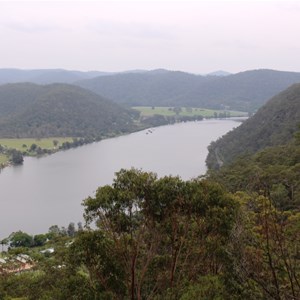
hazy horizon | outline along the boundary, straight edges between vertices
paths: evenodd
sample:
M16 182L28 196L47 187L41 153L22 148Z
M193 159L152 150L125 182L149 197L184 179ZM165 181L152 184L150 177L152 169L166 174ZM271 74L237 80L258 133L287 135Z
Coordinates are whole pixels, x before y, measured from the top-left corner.
M236 73L248 70L265 69L300 72L300 42L297 38L300 25L300 3L296 1L271 0L233 1L228 0L168 1L109 1L105 0L93 1L2 1L0 3L0 32L2 39L0 52L1 58L0 68L35 69L62 69L87 71L120 72L130 70L151 70L160 69L177 70L197 74L205 74L220 70Z
M57 71L80 72L95 72L111 74L128 73L141 72L149 72L153 71L162 70L173 72L180 72L187 73L195 75L204 76L219 72L224 72L229 73L226 75L232 75L244 72L250 71L265 70L269 70L283 72L291 72L300 73L300 71L281 70L277 69L258 68L254 69L248 69L235 72L229 72L226 70L213 70L207 73L197 73L181 70L176 69L172 70L163 68L149 69L134 69L118 70L114 71L100 70L92 69L88 70L65 68L59 68L61 67L53 68L25 68L9 67L1 68L0 66L0 70L16 70L27 71L46 70ZM218 75L221 76L227 76L225 75Z

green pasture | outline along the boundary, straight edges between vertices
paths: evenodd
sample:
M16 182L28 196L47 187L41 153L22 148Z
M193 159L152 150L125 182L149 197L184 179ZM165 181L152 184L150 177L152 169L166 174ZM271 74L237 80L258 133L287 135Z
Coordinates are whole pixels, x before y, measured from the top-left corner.
M8 157L5 155L0 153L0 165L3 164L7 163L8 161Z
M53 137L51 138L46 138L40 139L28 138L20 139L16 138L10 139L0 139L0 145L5 146L9 148L13 148L22 151L29 149L32 144L36 144L38 146L43 149L52 149L54 148L54 144L53 142L54 140L58 141L57 147L61 145L62 145L63 142L71 142L73 138L59 138ZM1 155L0 157L0 163L1 161Z
M227 116L229 113L231 117L240 117L249 115L245 112L226 110L215 110L200 108L196 108L182 107L179 109L181 109L178 115L183 116L198 116L200 115L204 117L213 117L217 114L226 112ZM140 111L142 116L151 116L156 114L166 116L172 116L176 115L176 113L173 109L175 108L171 107L157 107L139 106L135 106L137 107L133 107L133 109Z

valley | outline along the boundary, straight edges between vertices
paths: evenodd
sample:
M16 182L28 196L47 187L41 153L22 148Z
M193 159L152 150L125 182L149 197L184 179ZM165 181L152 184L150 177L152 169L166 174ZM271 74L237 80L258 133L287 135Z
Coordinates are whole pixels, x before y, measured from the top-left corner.
M257 300L298 298L300 294L299 278L300 270L299 249L300 161L300 117L299 113L300 93L299 84L292 85L252 111L240 112L224 106L225 101L205 106L191 106L156 105L131 107L103 97L93 92L68 84L37 85L32 83L17 83L0 86L0 118L1 148L0 161L4 166L9 158L17 164L0 171L0 200L7 213L0 218L2 252L0 256L0 294L17 299L35 299L38 293L40 299L66 299L74 296L89 299L126 299L147 296L151 287L158 299L217 299ZM39 157L55 152L52 156ZM68 151L57 151L79 147ZM247 107L239 104L234 107Z

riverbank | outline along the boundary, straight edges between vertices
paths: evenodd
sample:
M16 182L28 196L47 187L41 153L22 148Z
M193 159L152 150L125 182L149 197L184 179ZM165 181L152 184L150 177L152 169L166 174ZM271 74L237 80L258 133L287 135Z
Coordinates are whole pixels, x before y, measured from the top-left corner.
M23 157L39 157L55 153L62 150L66 150L87 144L132 133L137 132L154 127L156 127L184 122L196 121L200 121L204 119L214 119L216 116L215 111L206 109L205 118L199 114L194 114L187 115L186 112L182 112L176 115L168 115L170 111L165 108L156 108L154 112L159 112L162 114L141 114L140 120L136 122L136 129L122 132L112 132L97 138L83 138L61 137L39 138L14 138L10 139L8 138L0 139L0 170L11 165L18 165L23 163ZM224 119L234 119L238 117L245 118L245 113L241 111L239 116L237 111L233 118L228 116ZM227 114L221 114L215 119L223 119ZM204 111L203 109L199 109L199 111Z
M34 138L4 138L0 139L0 170L10 165L19 164L23 162L23 156L41 156L47 154L51 154L57 152L65 143L69 143L74 140L70 137L65 138L59 137L53 137L49 138L44 138L40 139Z

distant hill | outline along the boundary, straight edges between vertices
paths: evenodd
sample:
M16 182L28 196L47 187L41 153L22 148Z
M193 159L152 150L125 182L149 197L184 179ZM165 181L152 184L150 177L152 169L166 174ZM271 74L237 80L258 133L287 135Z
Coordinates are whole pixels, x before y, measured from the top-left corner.
M79 80L91 78L104 75L108 75L111 73L106 72L90 71L86 72L76 71L72 71L61 69L40 69L32 70L10 69L0 69L0 84L13 83L28 82L40 84L63 83L72 83Z
M297 130L300 122L300 84L295 84L271 99L253 116L246 121L240 126L210 145L209 150L209 154L207 158L207 163L210 168L215 168L220 164L220 160L226 163L230 163L239 156L247 154L253 154L267 147L272 146L285 145L292 139L294 134Z
M274 96L291 85L300 82L300 73L276 71L272 70L253 70L239 73L223 77L218 77L213 81L208 81L207 83L199 85L196 89L190 91L186 94L186 98L193 107L195 105L204 106L210 105L210 107L218 108L220 105L227 106L232 109L252 112L256 110Z
M22 83L20 84L11 84L0 86L0 137L61 137L69 136L76 137L98 137L114 134L131 131L135 129L134 120L136 116L136 112L132 110L126 109L89 91L83 89L79 87L65 84L56 84L41 86L29 83Z
M232 74L226 71L221 70L217 70L219 71L216 71L206 74L208 76L225 76L232 75Z
M109 76L101 76L96 78L79 81L75 84L114 100L115 102L133 106L182 106L201 107L217 109L230 108L228 109L254 112L270 98L294 83L300 82L300 73L276 71L270 70L258 70L248 71L226 76L202 76L179 72L163 70L156 70L143 73L129 73L117 74Z
M192 90L202 82L206 82L215 79L212 77L199 76L187 73L175 71L169 71L161 69L142 73L127 73L117 74L110 76L103 76L87 80L80 81L75 84L114 100L115 102L125 104L131 106L173 106L175 103L183 106L187 103L184 97L188 91ZM179 97L182 101L176 101Z

